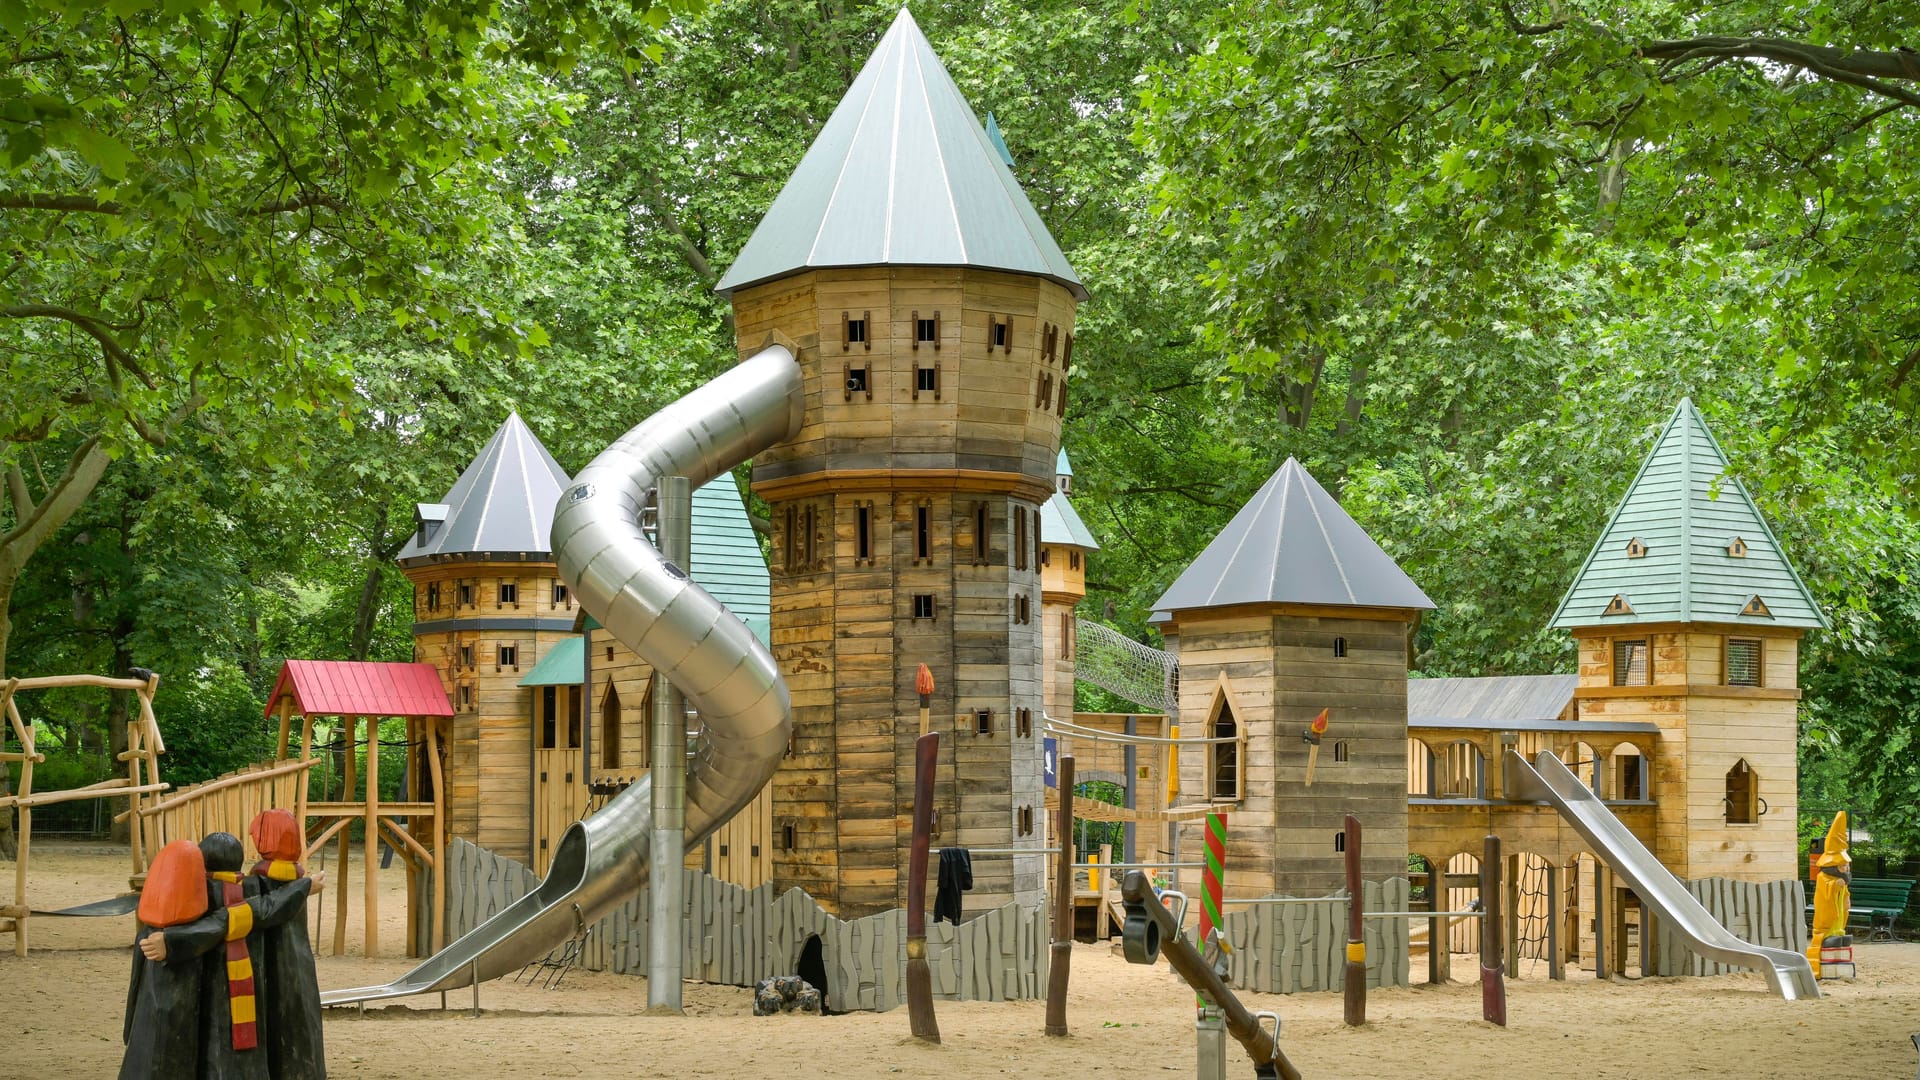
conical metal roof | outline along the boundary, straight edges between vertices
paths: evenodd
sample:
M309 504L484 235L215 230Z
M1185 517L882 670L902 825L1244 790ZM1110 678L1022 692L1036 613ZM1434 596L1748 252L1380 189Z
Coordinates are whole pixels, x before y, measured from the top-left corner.
M419 504L416 534L398 556L402 566L430 558L465 555L548 556L552 518L568 476L516 412L503 423L439 504Z
M1300 464L1291 456L1157 601L1154 609L1168 612L1245 604L1280 603L1426 610L1436 606Z
M716 289L721 294L814 268L918 265L985 268L1052 278L1085 300L1084 287L1025 196L997 148L907 10L903 8Z
M1689 398L1681 400L1567 593L1550 625L1566 628L1645 623L1706 622L1815 628L1827 625L1824 616L1739 480L1725 475L1729 461Z

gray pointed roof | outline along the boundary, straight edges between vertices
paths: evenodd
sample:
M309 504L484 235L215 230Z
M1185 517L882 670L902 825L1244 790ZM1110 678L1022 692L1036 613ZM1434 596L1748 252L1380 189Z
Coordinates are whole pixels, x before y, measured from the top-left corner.
M423 539L424 530L418 530L398 556L402 566L430 558L469 555L549 555L551 519L568 476L516 412L507 418L438 504L419 504L418 515L425 521L441 520L439 527Z
M1056 491L1041 508L1041 539L1044 544L1055 544L1079 547L1088 550L1098 550L1100 546L1075 510L1065 493Z
M1690 400L1682 398L1549 624L1565 628L1671 622L1707 622L1812 628L1825 627L1826 619L1738 478L1727 476L1728 459ZM1744 614L1754 597L1759 597L1768 615ZM1729 553L1736 538L1744 555Z
M1297 461L1290 457L1153 605L1156 610L1172 612L1243 604L1278 603L1430 610L1436 606Z
M814 268L918 265L988 268L1051 278L1085 299L1086 290L1025 196L996 147L907 10L903 8L716 289L721 294Z

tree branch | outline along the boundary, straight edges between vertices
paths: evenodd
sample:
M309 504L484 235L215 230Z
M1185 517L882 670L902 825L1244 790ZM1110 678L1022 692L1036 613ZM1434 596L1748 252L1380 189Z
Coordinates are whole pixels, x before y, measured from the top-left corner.
M100 346L108 362L110 378L118 382L118 368L123 367L133 372L148 389L157 389L157 385L138 362L108 331L108 327L99 319L74 310L56 305L40 304L25 304L0 308L0 316L8 318L51 318L65 321L77 327L94 339Z
M1637 50L1644 59L1681 63L1701 57L1724 57L1767 60L1806 70L1830 80L1853 85L1907 104L1920 106L1920 92L1888 84L1887 80L1920 82L1920 65L1908 50L1882 51L1834 48L1775 38L1729 36L1705 36L1697 38L1653 41L1642 44Z
M15 508L15 517L16 523L25 521L37 509L28 489L24 475L17 462L8 467L6 475L6 486Z
M28 555L71 518L98 484L109 462L109 457L96 436L87 440L76 449L61 477L30 514L17 516L15 528L0 536L0 548L24 547ZM25 561L25 554L13 558L16 565ZM10 475L9 487L14 483Z

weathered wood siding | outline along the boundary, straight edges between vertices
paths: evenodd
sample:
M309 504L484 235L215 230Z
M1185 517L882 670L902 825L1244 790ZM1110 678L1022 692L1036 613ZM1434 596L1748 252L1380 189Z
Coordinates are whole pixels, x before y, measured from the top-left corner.
M1319 902L1253 905L1225 914L1225 936L1235 953L1229 978L1233 988L1273 994L1343 989L1348 902L1342 893ZM1363 932L1367 955L1367 982L1369 987L1409 985L1409 919L1366 919ZM1409 880L1404 877L1362 882L1362 901L1366 911L1407 911L1410 894Z
M1790 879L1759 883L1718 878L1706 878L1687 882L1688 890L1734 935L1752 944L1781 948L1804 953L1809 941L1809 930L1804 918L1805 892L1800 880ZM1747 969L1713 963L1688 950L1676 934L1660 932L1656 918L1655 939L1656 972L1662 975L1715 975Z
M906 913L899 908L851 921L836 918L797 888L776 895L770 883L749 890L691 870L684 871L685 923L683 969L689 979L747 988L772 975L792 974L808 936L819 935L834 1008L885 1011L904 1004ZM1044 991L1048 959L1047 918L1043 906L1025 909L1009 904L959 924L935 923L928 927L927 945L936 996L948 1000L1017 1000L1038 998ZM538 878L518 863L456 839L450 852L449 909L450 939L464 933L538 886ZM590 969L644 976L647 966L649 894L645 888L587 931L580 962Z

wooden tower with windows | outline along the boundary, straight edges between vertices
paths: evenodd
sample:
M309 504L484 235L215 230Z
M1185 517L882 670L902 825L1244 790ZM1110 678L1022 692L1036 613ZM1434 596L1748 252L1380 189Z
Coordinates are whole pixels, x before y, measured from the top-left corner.
M976 859L969 910L1041 900L1042 507L1051 498L1081 284L910 14L903 9L718 287L732 302L743 357L776 340L793 348L806 376L805 426L798 436L755 459L752 487L772 508L772 644L793 696L795 728L791 753L773 782L775 886L800 886L842 917L884 911L903 904L919 663L935 673L934 721L942 735L937 844L1035 853Z
M1374 881L1405 875L1407 846L1407 642L1421 612L1434 605L1296 460L1290 458L1155 603L1164 636L1179 660L1181 733L1226 740L1179 759L1182 802L1211 801L1228 815L1227 894L1327 896L1344 886L1343 817L1353 812L1365 825L1362 874ZM1310 786L1307 777L1311 745L1304 736L1323 708L1329 711ZM1201 826L1181 825L1181 856L1201 850Z
M1056 489L1041 509L1041 583L1042 631L1045 666L1043 696L1047 716L1071 721L1075 713L1075 659L1077 648L1076 609L1087 593L1087 558L1100 547L1070 502L1073 474L1065 450L1060 452L1056 469Z
M530 824L537 792L529 782L529 697L520 682L540 658L573 636L575 608L548 549L552 513L569 478L517 414L509 416L440 502L417 504L415 535L401 552L398 561L414 587L414 659L437 667L455 710L446 750L448 833L531 865L535 851ZM577 740L581 707L576 687L559 687L549 722Z
M1654 722L1660 730L1650 787L1658 806L1655 855L1679 877L1770 881L1797 876L1797 647L1806 630L1826 625L1823 616L1739 480L1727 475L1728 460L1690 400L1681 401L1566 595L1551 625L1572 631L1578 646L1581 719ZM1615 778L1595 775L1600 787L1616 787Z

